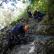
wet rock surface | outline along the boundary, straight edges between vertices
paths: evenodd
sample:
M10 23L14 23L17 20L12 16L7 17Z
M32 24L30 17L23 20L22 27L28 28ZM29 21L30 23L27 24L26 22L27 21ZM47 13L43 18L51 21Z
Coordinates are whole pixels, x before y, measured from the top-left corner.
M34 39L32 41L28 40L31 38L27 39L27 42L29 43L24 44L24 43L13 46L12 45L12 49L9 49L5 52L8 54L49 54L53 53L52 54L54 53L53 49L54 51L54 43L53 45L54 41L54 37L53 36L49 36L39 35L32 35L30 36ZM3 44L2 49L3 50L8 46L5 45L7 45L7 41L4 40L2 44L2 46ZM2 50L2 52L1 54L3 54L3 52ZM50 52L51 50L51 53Z
M23 45L25 44L19 45L21 46L16 45L13 50L12 50L10 54L47 54L46 50L50 49L49 48L47 49L48 46L45 46L48 44L46 43L48 39L48 42L51 37L49 38L45 37L44 40L41 40L43 37L41 39L39 35L38 40L37 39L31 42L28 43L30 44ZM37 37L36 36L36 38L37 38ZM52 49L51 48L51 50L52 50Z

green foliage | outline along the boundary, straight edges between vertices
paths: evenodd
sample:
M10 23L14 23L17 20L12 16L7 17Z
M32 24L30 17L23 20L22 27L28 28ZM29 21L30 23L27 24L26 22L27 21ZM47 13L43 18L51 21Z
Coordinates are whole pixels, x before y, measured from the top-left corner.
M21 16L21 17L26 18L28 18L27 12L27 8L25 12L24 10L24 12Z
M16 23L18 22L14 21L10 24L13 26L17 24Z
M47 0L32 0L32 6L31 4L32 11L37 10L44 11L48 11L48 4Z
M49 4L48 3L48 8L49 18L54 18L54 0L48 0Z

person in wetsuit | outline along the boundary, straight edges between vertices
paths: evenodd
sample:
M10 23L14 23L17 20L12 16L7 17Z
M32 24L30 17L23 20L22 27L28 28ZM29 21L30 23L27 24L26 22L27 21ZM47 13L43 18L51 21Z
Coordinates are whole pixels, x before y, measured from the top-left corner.
M8 54L6 53L8 49L12 49L14 45L21 44L22 41L24 42L22 44L27 43L26 40L25 38L24 40L25 35L26 34L24 33L29 31L29 26L26 22L25 24L19 24L15 25L15 27L11 29L10 30L9 34L7 35L8 39L8 43L4 50L3 54Z
M24 24L17 24L11 31L14 36L18 39L22 38L22 40L25 36L25 32L28 32L29 28L28 29L29 25L27 24L22 25ZM18 36L19 35L21 36ZM20 40L19 39L19 41L20 41Z
M17 43L21 43L19 42L24 40L23 39L25 36L25 32L28 32L29 28L29 25L27 24L19 24L15 25L15 26L12 30L11 28L12 38L16 40L13 40ZM9 38L10 39L9 42L13 39ZM22 39L22 40L21 41L21 39Z

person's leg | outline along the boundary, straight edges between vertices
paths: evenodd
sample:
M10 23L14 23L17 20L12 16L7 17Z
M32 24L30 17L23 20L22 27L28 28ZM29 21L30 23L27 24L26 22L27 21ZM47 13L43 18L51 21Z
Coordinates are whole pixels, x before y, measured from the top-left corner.
M11 31L9 34L10 34L8 37L8 48L11 49L14 47L15 43L14 39L14 35Z

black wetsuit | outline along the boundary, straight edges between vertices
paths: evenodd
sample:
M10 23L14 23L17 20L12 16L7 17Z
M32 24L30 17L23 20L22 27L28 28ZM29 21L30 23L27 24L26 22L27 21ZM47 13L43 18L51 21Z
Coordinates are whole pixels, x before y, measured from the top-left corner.
M11 28L11 32L12 36L11 34L12 38L13 39L9 38L10 40L8 41L15 41L15 43L20 43L20 40L24 38L25 36L25 32L23 28L24 26L21 24L17 24L12 30Z

